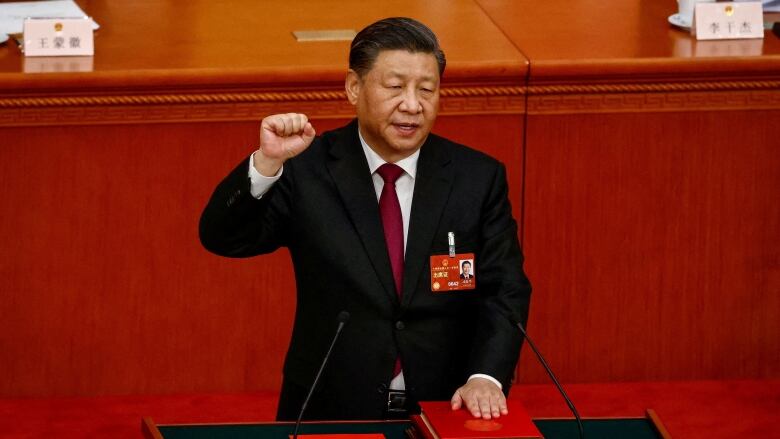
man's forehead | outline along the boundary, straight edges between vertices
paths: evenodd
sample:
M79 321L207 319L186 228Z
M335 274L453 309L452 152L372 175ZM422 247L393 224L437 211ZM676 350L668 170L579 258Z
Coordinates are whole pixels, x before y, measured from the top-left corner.
M419 76L424 79L433 80L439 79L439 72L438 61L433 53L423 52L414 52L401 49L387 49L379 52L368 73L374 72L385 76L390 76L405 77L411 75Z

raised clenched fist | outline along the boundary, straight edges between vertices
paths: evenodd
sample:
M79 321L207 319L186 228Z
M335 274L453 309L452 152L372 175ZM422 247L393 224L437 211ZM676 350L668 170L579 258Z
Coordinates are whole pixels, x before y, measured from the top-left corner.
M299 154L311 144L316 133L306 115L295 113L287 113L268 116L262 120L260 131L260 145L254 157L255 168L264 176L274 176L285 161Z

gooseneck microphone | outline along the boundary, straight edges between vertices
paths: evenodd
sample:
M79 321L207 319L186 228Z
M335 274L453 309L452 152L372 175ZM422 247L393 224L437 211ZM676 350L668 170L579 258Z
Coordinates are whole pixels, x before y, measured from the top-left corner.
M580 416L573 403L566 393L542 355L540 353L520 322L517 322L516 325L522 333L523 337L527 340L533 351L551 379L563 397L570 410L571 410L576 420L578 426L580 439L584 439L584 430Z
M299 427L300 427L305 410L327 363L331 354L333 348L343 328L350 318L349 312L345 311L341 311L338 315L337 319L339 323L335 334L328 350L310 388L309 392L303 403L294 428L293 439L297 439Z

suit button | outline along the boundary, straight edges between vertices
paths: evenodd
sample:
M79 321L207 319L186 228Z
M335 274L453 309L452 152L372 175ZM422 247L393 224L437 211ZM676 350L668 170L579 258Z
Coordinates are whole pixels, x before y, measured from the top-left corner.
M397 330L401 330L405 329L405 324L402 322L404 321L398 321L395 323L395 327Z
M381 394L384 394L387 390L387 385L383 383L377 386L377 392Z

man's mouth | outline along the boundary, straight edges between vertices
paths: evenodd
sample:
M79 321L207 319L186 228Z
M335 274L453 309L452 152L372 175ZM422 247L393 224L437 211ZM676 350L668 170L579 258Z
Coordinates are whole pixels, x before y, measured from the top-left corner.
M403 133L412 133L417 129L419 128L419 124L415 123L393 123L394 127Z

